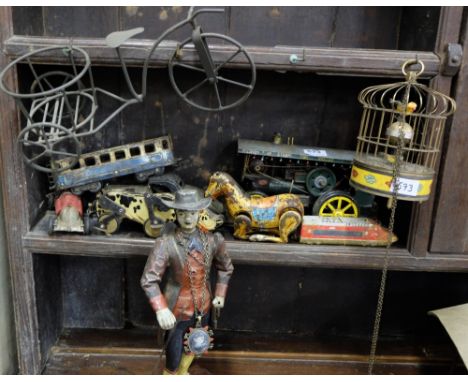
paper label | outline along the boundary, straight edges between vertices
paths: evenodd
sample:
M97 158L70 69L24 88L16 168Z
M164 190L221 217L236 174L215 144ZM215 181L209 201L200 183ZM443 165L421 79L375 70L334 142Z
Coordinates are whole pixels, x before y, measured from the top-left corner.
M310 156L319 157L327 157L327 153L326 150L316 149L304 149L304 153Z
M413 196L417 196L420 187L420 183L417 181L405 178L397 178L398 190L398 194L401 195ZM394 192L394 183L393 181L390 188L390 192Z

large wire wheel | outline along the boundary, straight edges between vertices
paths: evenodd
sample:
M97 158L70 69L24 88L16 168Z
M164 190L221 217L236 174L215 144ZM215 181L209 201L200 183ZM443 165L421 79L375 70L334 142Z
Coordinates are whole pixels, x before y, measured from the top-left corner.
M178 95L188 103L196 108L208 111L219 111L228 109L243 103L250 95L254 87L256 79L255 65L251 57L240 43L227 36L214 33L195 33L180 44L169 61L169 75L172 86ZM244 56L248 63L250 71L250 79L241 81L231 77L232 75L224 72L225 67L240 57ZM219 64L214 64L209 48L208 40L212 44L222 45L228 49L234 47L233 53L225 60ZM194 45L198 54L198 63L194 64L182 61L185 53L190 54L187 45ZM176 80L175 68L182 70L195 79L191 84L182 83L185 81ZM230 100L226 96L228 91L230 95Z
M18 137L17 142L21 147L26 164L40 171L48 173L54 173L72 168L77 162L81 153L81 149L80 144L76 136L67 129L60 125L56 124L40 122L28 126L21 131ZM64 167L58 168L55 166L55 162L64 159L68 159Z

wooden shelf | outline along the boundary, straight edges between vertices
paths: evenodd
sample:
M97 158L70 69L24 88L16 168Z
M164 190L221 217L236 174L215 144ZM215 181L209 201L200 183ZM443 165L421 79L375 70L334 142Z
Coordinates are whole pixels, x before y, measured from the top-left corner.
M247 46L246 50L250 53L257 67L263 69L284 71L315 72L322 74L344 75L351 76L380 76L403 77L400 66L407 60L417 58L423 61L425 65L425 71L422 77L431 78L440 72L441 60L434 52L363 49L297 47L285 46L266 47ZM4 53L11 58L16 58L34 49L50 46L70 45L71 39L52 37L11 36L4 44ZM119 65L118 57L114 49L107 47L103 38L73 38L72 43L85 49L88 53L93 65ZM122 54L128 65L141 67L154 41L143 40L131 40L122 46ZM176 42L164 40L153 54L150 62L151 66L166 66L176 47ZM209 45L215 64L223 63L234 52L234 48L227 47L222 45ZM43 63L61 63L65 58L59 50L48 52L34 61ZM194 49L187 49L184 53L183 62L198 62L198 57ZM246 67L247 61L240 54L232 64L225 66L241 68ZM301 59L295 64L290 63L290 57L293 53Z
M215 348L206 355L196 360L190 370L191 374L366 374L369 346L368 341L356 339L318 339L287 335L263 336L251 333L235 333L224 331L216 331ZM64 331L58 342L51 350L43 374L148 374L157 373L161 350L155 346L155 330L134 329L114 330L69 329ZM382 340L379 344L379 352L374 370L376 374L429 374L466 373L454 347L450 343L438 344L410 344L406 341L396 340L388 341Z
M248 242L231 239L227 241L227 249L234 263L241 264L288 266L305 267L346 268L382 270L386 248L376 247L309 245L295 243L283 244ZM26 249L34 253L66 255L104 257L120 257L147 256L153 245L153 240L138 232L120 233L110 236L100 235L60 234L48 235L47 230L48 224L51 214L49 213L41 218L34 228L23 237L23 244ZM468 273L468 256L444 254L429 254L425 257L414 257L405 248L391 248L389 268L395 270L420 271L448 271L459 272L464 270Z

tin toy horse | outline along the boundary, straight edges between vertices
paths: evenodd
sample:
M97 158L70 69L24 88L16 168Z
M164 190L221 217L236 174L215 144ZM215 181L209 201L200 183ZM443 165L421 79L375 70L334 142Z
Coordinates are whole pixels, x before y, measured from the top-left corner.
M234 221L234 237L241 239L248 239L252 241L268 241L282 243L287 243L290 234L300 226L304 212L304 208L299 198L293 194L283 194L266 197L250 197L237 183L229 174L222 172L216 172L210 178L209 184L205 192L205 196L215 199L221 196L224 196L226 208L229 215Z

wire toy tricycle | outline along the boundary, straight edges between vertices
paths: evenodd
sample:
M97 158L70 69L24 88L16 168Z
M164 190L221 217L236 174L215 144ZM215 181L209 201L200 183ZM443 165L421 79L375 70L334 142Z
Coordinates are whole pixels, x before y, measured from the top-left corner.
M131 96L126 98L94 85L90 56L85 50L72 44L61 46L44 47L27 53L11 62L0 72L0 89L15 98L25 119L25 125L18 136L17 140L22 149L26 164L38 170L54 175L75 166L82 152L80 139L97 133L127 107L143 101L147 93L148 83L148 71L151 59L158 46L173 32L187 25L192 29L191 36L178 43L168 62L169 78L176 93L186 102L196 108L207 111L222 111L239 105L247 99L253 90L256 79L255 65L250 55L239 42L223 34L203 32L195 19L202 13L221 13L223 9L204 8L196 10L190 6L187 17L164 31L154 42L143 63L140 92L136 89L130 77L121 49L124 43L144 31L142 27L110 33L106 38L107 46L116 50L127 89ZM27 92L21 92L7 87L5 78L18 64L25 64L34 79ZM240 58L247 63L250 77L246 83L230 78L221 71ZM41 61L41 57L51 54L57 55L70 67L69 71L59 69L43 72L39 71L33 63ZM95 119L98 108L98 95L109 97L119 103L118 107L97 124ZM230 56L216 65L211 51L209 41L220 43ZM180 68L202 77L188 88L177 77L177 72ZM193 48L198 56L198 61L184 59L184 52ZM236 87L240 92L235 92L235 96L230 95L228 102L224 96L228 87ZM55 161L69 158L67 168L55 166ZM214 97L202 98L205 102L200 101L200 93L208 90Z

